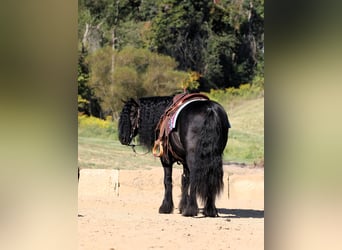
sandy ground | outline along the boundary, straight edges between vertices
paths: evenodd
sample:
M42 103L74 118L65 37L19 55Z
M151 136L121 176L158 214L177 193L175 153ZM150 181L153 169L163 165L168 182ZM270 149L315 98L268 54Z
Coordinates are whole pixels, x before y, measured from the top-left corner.
M179 214L178 207L180 192L180 183L181 169L174 168L173 175L173 196L175 207L173 214L159 214L158 209L163 199L163 172L162 167L149 170L98 170L82 169L79 183L78 220L79 249L107 250L138 249L192 249L235 249L244 250L249 249L253 250L264 249L264 173L263 168L225 166L225 186L224 191L215 204L219 210L219 217L215 218L203 217L201 213L196 217L184 217ZM203 208L200 202L198 207Z

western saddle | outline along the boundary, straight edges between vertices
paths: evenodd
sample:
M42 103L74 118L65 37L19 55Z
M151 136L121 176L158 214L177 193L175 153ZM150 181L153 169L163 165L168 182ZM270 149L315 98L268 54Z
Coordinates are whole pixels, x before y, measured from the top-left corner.
M179 110L190 102L200 100L210 100L206 95L198 93L181 93L183 94L178 94L174 96L172 104L169 107L164 113L160 119L156 128L156 138L152 152L155 157L168 157L168 150L177 161L181 161L181 158L173 151L171 146L169 143L169 135L172 131L174 127L173 128L172 123L176 118L177 112Z

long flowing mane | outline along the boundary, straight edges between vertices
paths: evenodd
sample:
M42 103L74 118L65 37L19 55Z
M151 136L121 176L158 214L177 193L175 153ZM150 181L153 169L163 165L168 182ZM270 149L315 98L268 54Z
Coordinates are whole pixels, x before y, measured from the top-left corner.
M153 145L155 138L155 130L159 120L168 106L172 103L173 97L171 96L163 96L161 97L148 97L140 98L138 101L140 107L139 130L139 140L141 144L150 149Z

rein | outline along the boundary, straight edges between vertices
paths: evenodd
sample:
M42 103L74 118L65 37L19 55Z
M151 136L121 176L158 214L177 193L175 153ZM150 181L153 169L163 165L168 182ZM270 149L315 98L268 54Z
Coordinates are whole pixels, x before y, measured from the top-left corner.
M140 145L130 144L126 146L130 146L131 147L133 152L137 155L145 155L149 153L150 151L145 152L147 153L138 153L135 148L137 146L142 146Z

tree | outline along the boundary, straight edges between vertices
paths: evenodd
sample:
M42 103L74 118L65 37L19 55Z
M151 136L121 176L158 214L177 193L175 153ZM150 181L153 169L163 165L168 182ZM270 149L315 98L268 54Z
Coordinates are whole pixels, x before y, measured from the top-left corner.
M87 57L87 62L91 65L90 70L90 76L88 84L97 97L105 114L117 117L122 107L122 101L131 97L136 98L149 95L169 95L180 89L180 84L186 77L186 73L175 70L177 64L174 59L164 55L153 53L146 49L138 49L128 46L119 51L108 46L98 50ZM115 63L114 71L112 69L112 60L114 57Z
M181 90L180 83L186 76L187 75L183 72L175 70L177 68L177 64L175 60L171 57L150 52L149 53L149 57L148 62L149 66L144 74L143 79L143 85L147 95L169 95L178 91Z
M152 29L153 33L151 44L153 50L170 56L176 59L179 64L179 69L184 71L191 70L199 72L203 72L204 68L202 51L206 48L206 40L208 36L208 21L210 11L211 1L191 1L169 0L163 2L160 7L159 13L153 21Z
M112 72L102 73L108 75L108 84L112 84L116 78L123 79L133 64L129 63L126 69L121 69L120 54L129 47L135 47L134 54L142 54L134 59L139 61L141 65L135 64L134 71L141 87L135 94L139 95L144 92L149 93L166 93L177 90L186 77L184 72L198 72L200 78L196 81L200 83L199 90L208 92L211 88L220 89L231 87L235 87L248 82L254 83L263 78L264 58L264 0L222 0L218 1L206 0L199 1L191 0L79 0L79 37L80 45L88 26L88 31L95 27L99 35L87 44L94 44L93 49L89 49L83 42L82 53L92 53L107 47L112 47L112 52L107 48L106 63L111 62L111 67L97 68L92 62L101 65L101 61L95 59L98 55L88 62L93 74L101 75L100 71L106 69ZM168 70L157 64L152 68L153 61L147 50L157 53L162 64L169 65ZM96 86L95 78L91 77L92 84L86 80L83 84L93 91ZM169 59L161 59L161 55L172 57L176 68L170 64ZM133 72L132 79L126 82L135 83ZM131 58L128 52L125 58ZM165 79L173 79L169 83ZM101 98L104 98L104 94L100 94ZM111 110L110 105L105 108ZM137 49L143 49L140 53Z
M196 1L166 0L161 3L157 17L153 19L151 47L154 51L168 55L176 59L179 64L179 70L191 70L199 72L202 76L200 80L201 84L201 90L208 90L211 88L216 88L237 87L241 84L252 80L257 71L257 64L263 64L260 47L263 43L263 38L259 37L263 32L263 0L227 1Z
M85 58L85 54L81 52L79 52L78 71L78 76L77 80L78 84L78 111L85 114L100 117L102 116L102 111L94 92L89 86L88 84L89 78L89 69L88 65L85 61L84 56Z
M181 87L183 90L183 92L187 92L189 90L197 89L199 87L199 83L198 81L200 77L200 74L198 72L193 71L189 72L188 73L188 77L181 82Z

